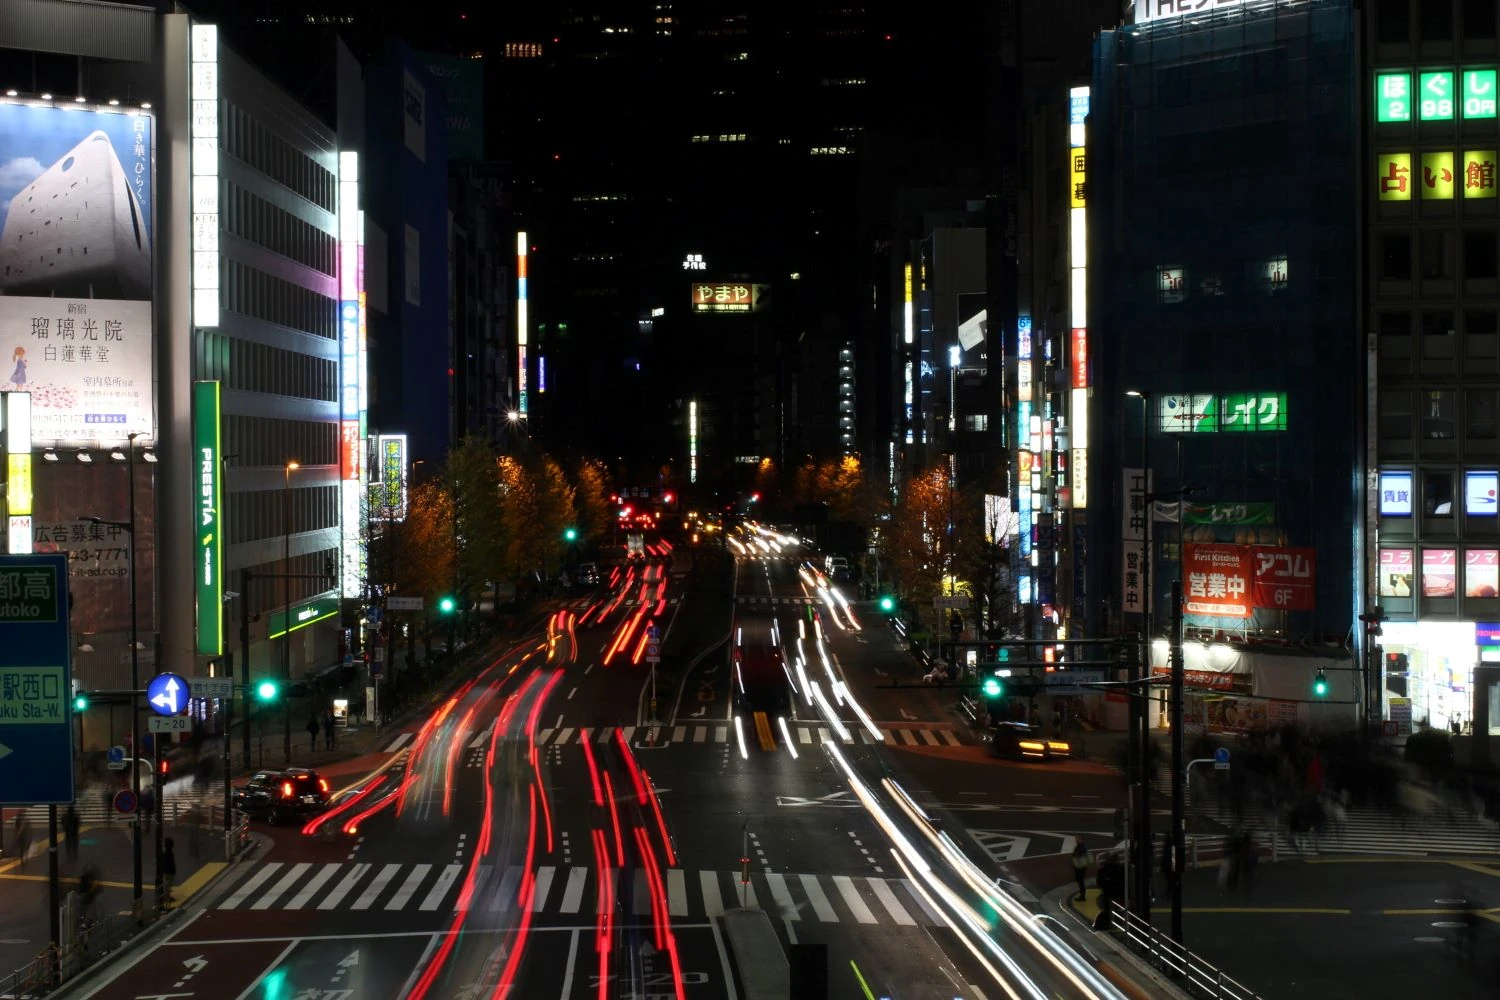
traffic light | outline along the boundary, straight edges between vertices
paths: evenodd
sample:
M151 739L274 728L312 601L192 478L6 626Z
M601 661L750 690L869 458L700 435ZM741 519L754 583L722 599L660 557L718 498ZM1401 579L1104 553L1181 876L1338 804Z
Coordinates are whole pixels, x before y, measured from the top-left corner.
M569 526L564 532L564 537L567 542L573 542L577 540L578 534L577 529Z
M79 692L74 695L73 700L73 711L80 714L85 712L89 706L90 701L88 692Z
M1321 698L1326 697L1328 693L1328 682L1325 674L1323 670L1319 669L1313 681L1313 693L1316 697Z
M757 503L761 498L759 491L751 494L750 501L752 503Z
M1003 693L1003 685L998 677L992 676L984 680L982 688L986 698L999 698Z
M158 770L161 777L165 779L170 776L171 764L170 760L164 758L159 761Z
M889 595L885 595L880 598L879 603L879 607L881 611L888 613L894 612L896 608L896 602L895 598Z
M454 598L450 596L443 596L438 603L438 609L443 615L452 614L456 608L456 602Z
M279 686L276 681L268 679L260 681L256 688L256 696L258 700L264 703L270 703L277 699L279 692Z

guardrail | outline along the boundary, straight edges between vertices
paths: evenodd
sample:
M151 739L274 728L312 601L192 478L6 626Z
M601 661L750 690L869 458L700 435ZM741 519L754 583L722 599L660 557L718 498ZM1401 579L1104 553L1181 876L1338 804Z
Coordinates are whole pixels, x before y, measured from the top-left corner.
M1196 995L1221 1000L1260 1000L1259 995L1187 949L1150 923L1142 920L1117 900L1112 902L1111 917L1124 942L1135 952L1179 986Z

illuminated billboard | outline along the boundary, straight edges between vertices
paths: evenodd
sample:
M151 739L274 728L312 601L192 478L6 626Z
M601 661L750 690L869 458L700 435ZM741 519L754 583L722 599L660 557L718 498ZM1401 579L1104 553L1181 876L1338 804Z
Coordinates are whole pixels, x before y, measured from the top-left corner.
M340 509L342 552L340 591L343 597L357 597L362 593L365 559L363 532L363 478L365 423L367 404L363 251L363 214L359 209L359 153L342 150L339 155L338 188L340 393Z
M32 553L33 503L33 459L31 439L31 396L24 392L0 393L0 440L5 455L4 468L6 476L3 493L7 527L5 551L11 554Z
M33 442L38 445L61 443L119 444L131 434L154 437L152 349L152 230L153 141L150 116L80 107L73 109L0 103L0 390L31 393Z
M757 312L764 307L770 285L740 282L723 283L693 282L692 287L692 311L697 312Z
M198 653L218 657L223 651L223 581L222 464L220 383L216 381L199 381L194 384L192 423L193 429L193 456L196 480L194 529L195 533L195 580Z
M405 520L407 509L407 435L403 434L379 435L377 441L378 469L379 481L375 488L378 515L385 520L400 521Z
M516 399L518 412L523 416L529 411L528 371L529 320L528 260L529 256L529 237L525 231L517 232L516 249L517 296L517 392Z
M1086 157L1085 153L1086 123L1090 108L1090 87L1079 86L1069 89L1069 109L1070 217L1069 228L1071 360L1069 411L1071 422L1071 453L1068 464L1071 475L1071 506L1078 510L1086 509L1089 501L1087 452L1089 443L1088 401L1090 387L1088 334L1087 329L1087 270Z
M218 34L216 25L196 24L192 27L190 44L192 117L191 122L192 272L192 322L197 327L210 328L219 326L221 302L219 172Z

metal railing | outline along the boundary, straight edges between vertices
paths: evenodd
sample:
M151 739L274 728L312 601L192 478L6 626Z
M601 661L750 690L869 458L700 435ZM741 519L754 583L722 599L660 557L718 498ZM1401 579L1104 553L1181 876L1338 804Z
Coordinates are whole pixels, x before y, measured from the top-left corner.
M1177 985L1197 995L1221 1000L1260 1000L1259 995L1173 940L1169 935L1135 915L1121 901L1112 901L1111 915L1114 927L1128 946Z

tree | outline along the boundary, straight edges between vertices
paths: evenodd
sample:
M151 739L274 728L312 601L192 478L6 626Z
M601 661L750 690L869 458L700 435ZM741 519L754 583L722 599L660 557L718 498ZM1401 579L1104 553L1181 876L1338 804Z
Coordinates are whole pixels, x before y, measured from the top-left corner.
M914 476L908 483L893 514L889 532L885 536L889 561L894 565L904 595L919 607L930 602L939 592L947 565L949 537L947 530L950 496L948 470L937 466Z
M501 495L496 478L494 452L489 444L481 439L471 437L465 439L447 454L442 477L453 498L449 523L457 547L454 585L460 597L475 601L485 589L509 542L508 525L502 515Z
M610 478L606 467L598 459L588 459L579 463L573 479L575 521L581 541L604 539L613 528L612 508L609 498Z

